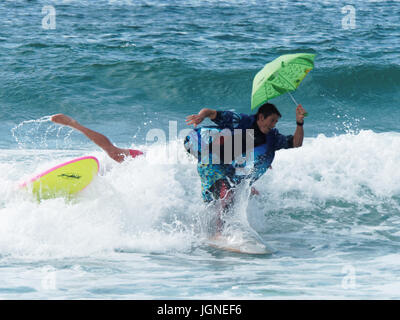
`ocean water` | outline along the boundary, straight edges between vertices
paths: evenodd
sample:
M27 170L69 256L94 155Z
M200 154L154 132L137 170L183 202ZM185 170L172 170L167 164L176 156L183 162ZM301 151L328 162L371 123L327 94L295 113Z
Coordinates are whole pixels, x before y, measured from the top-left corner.
M8 0L0 2L0 150L0 299L399 299L400 245L400 80L400 1L358 1L164 0L36 1ZM182 144L186 116L206 107L249 113L252 79L263 65L280 55L298 52L316 53L315 69L307 76L293 96L308 110L303 148L278 151L272 168L255 185L261 195L248 198L246 189L233 213L239 222L237 235L257 232L273 253L257 256L225 252L206 246L207 226L212 211L201 201L200 184L194 161L186 156ZM75 200L51 199L39 203L18 188L18 183L56 164L84 155L95 155L101 163L100 174ZM118 146L137 148L146 151L146 156L117 164L78 132L50 123L48 116L60 112L72 116L85 125L106 135ZM277 126L281 133L292 134L295 128L294 106L288 95L273 100L283 115Z

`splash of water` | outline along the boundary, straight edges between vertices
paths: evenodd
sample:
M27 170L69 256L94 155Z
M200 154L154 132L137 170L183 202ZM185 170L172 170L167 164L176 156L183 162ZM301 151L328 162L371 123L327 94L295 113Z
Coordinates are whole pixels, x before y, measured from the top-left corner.
M55 147L56 149L68 147L71 143L71 134L75 131L71 128L57 125L51 121L51 116L45 116L38 119L28 120L23 121L11 129L11 133L17 144L19 149L45 149ZM52 142L56 143L53 146Z

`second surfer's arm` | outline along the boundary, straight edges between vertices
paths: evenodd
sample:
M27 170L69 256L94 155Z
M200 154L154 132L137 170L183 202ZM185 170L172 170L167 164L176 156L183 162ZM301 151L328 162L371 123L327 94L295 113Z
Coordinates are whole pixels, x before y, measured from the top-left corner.
M238 125L242 117L243 116L235 112L229 111L219 111L212 109L206 108L202 108L198 114L194 114L186 117L186 123L189 125L193 124L195 127L203 121L207 117L220 127L225 128L236 128Z
M221 128L228 128L232 129L237 128L242 118L242 115L236 112L230 111L216 111L216 116L214 119L210 119Z
M200 110L199 115L204 118L208 117L210 120L214 120L215 119L217 115L217 111L213 109L206 108L202 108L204 109Z
M296 148L301 147L303 142L304 136L304 130L302 125L297 125L293 138L293 147Z
M192 125L193 123L194 127L195 127L199 124L207 117L208 117L212 120L215 120L217 116L217 111L212 109L204 108L197 114L193 114L186 117L186 121L187 125Z
M298 105L296 109L296 119L297 125L293 138L293 144L294 148L301 147L303 142L304 136L304 131L303 127L305 114L306 114L306 110L300 105Z

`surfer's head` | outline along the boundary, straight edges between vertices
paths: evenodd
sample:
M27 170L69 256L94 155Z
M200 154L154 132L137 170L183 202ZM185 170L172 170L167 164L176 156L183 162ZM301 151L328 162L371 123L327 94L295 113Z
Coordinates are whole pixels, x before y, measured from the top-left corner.
M276 107L276 106L270 103L265 103L265 104L261 106L258 110L256 115L256 119L257 125L261 132L265 134L266 134L272 129L273 129L281 116L281 114Z

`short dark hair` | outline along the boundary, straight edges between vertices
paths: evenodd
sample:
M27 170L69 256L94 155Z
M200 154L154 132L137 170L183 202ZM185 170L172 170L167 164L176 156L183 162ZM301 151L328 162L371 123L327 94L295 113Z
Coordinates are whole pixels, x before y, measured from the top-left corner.
M259 108L256 114L256 119L258 119L259 115L262 114L264 118L265 118L273 114L275 114L279 116L280 119L282 116L280 112L278 110L275 105L268 102L259 107Z

